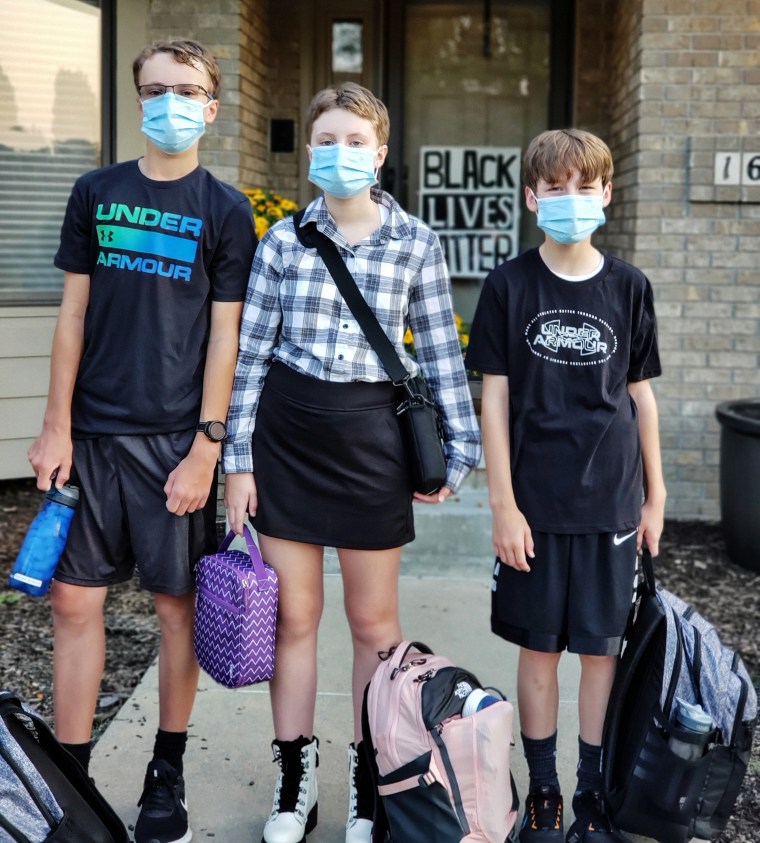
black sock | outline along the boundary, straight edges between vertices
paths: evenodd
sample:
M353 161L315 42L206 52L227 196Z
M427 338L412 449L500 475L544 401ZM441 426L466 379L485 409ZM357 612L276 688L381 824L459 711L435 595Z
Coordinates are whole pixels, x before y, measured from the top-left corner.
M530 739L521 733L525 756L529 770L529 786L530 792L542 787L549 787L559 790L559 783L556 766L557 731L554 734L544 739Z
M165 731L159 728L157 732L154 747L154 759L161 759L165 760L181 774L183 771L183 757L187 741L187 731L181 732L173 732Z
M91 758L92 748L92 744L90 740L87 743L75 744L60 743L79 763L89 775L89 766Z
M602 787L601 760L602 746L587 744L579 735L579 759L577 771L578 784L576 792L589 791L600 792Z

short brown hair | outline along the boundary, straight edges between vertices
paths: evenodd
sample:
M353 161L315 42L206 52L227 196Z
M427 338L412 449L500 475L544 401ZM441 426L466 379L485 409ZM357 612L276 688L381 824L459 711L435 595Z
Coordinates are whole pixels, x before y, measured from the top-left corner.
M553 182L559 177L565 177L573 170L577 170L584 181L592 182L600 178L604 187L611 181L613 170L612 154L606 143L596 136L586 131L575 129L548 130L534 138L529 145L522 162L522 179L526 186L535 190L539 180Z
M386 145L389 138L390 122L387 109L383 102L367 89L353 82L345 82L333 88L323 89L314 96L308 108L306 126L306 137L309 142L314 123L322 114L335 108L340 108L351 112L362 118L367 119L372 125L381 146Z
M134 61L132 67L135 86L139 88L139 76L144 63L158 53L169 53L177 63L189 65L195 67L199 65L207 72L211 82L211 94L217 97L221 86L221 70L215 57L201 43L191 40L159 40L144 48Z

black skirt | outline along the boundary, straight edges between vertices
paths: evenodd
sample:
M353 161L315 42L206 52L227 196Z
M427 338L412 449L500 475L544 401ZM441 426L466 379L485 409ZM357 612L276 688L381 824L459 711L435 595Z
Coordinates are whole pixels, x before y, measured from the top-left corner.
M268 372L258 406L253 442L253 458L259 505L253 523L256 530L268 536L337 548L376 550L398 547L414 539L411 485L395 409L402 399L393 383L327 382L297 372L284 364L274 363Z

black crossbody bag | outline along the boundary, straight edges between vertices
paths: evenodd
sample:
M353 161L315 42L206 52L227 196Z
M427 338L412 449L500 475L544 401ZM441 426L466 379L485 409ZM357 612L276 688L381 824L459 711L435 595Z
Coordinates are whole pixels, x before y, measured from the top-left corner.
M315 248L324 262L344 300L362 329L367 339L396 386L403 386L408 396L398 405L396 412L401 428L414 491L430 495L443 486L446 478L446 464L442 442L442 423L424 380L412 377L405 368L394 348L360 291L333 242L312 223L302 228L300 224L304 213L302 209L293 216L296 236L306 248Z

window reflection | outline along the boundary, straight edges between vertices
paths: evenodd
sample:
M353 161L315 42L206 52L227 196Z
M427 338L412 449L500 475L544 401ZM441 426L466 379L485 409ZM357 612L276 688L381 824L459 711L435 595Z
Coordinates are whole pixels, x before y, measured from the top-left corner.
M0 18L3 22L3 50L0 56L0 94L3 104L0 115L0 294L6 299L33 299L35 293L60 290L63 275L52 266L68 195L77 176L101 164L100 107L100 8L90 0L67 0L66 4L52 0L0 0Z

